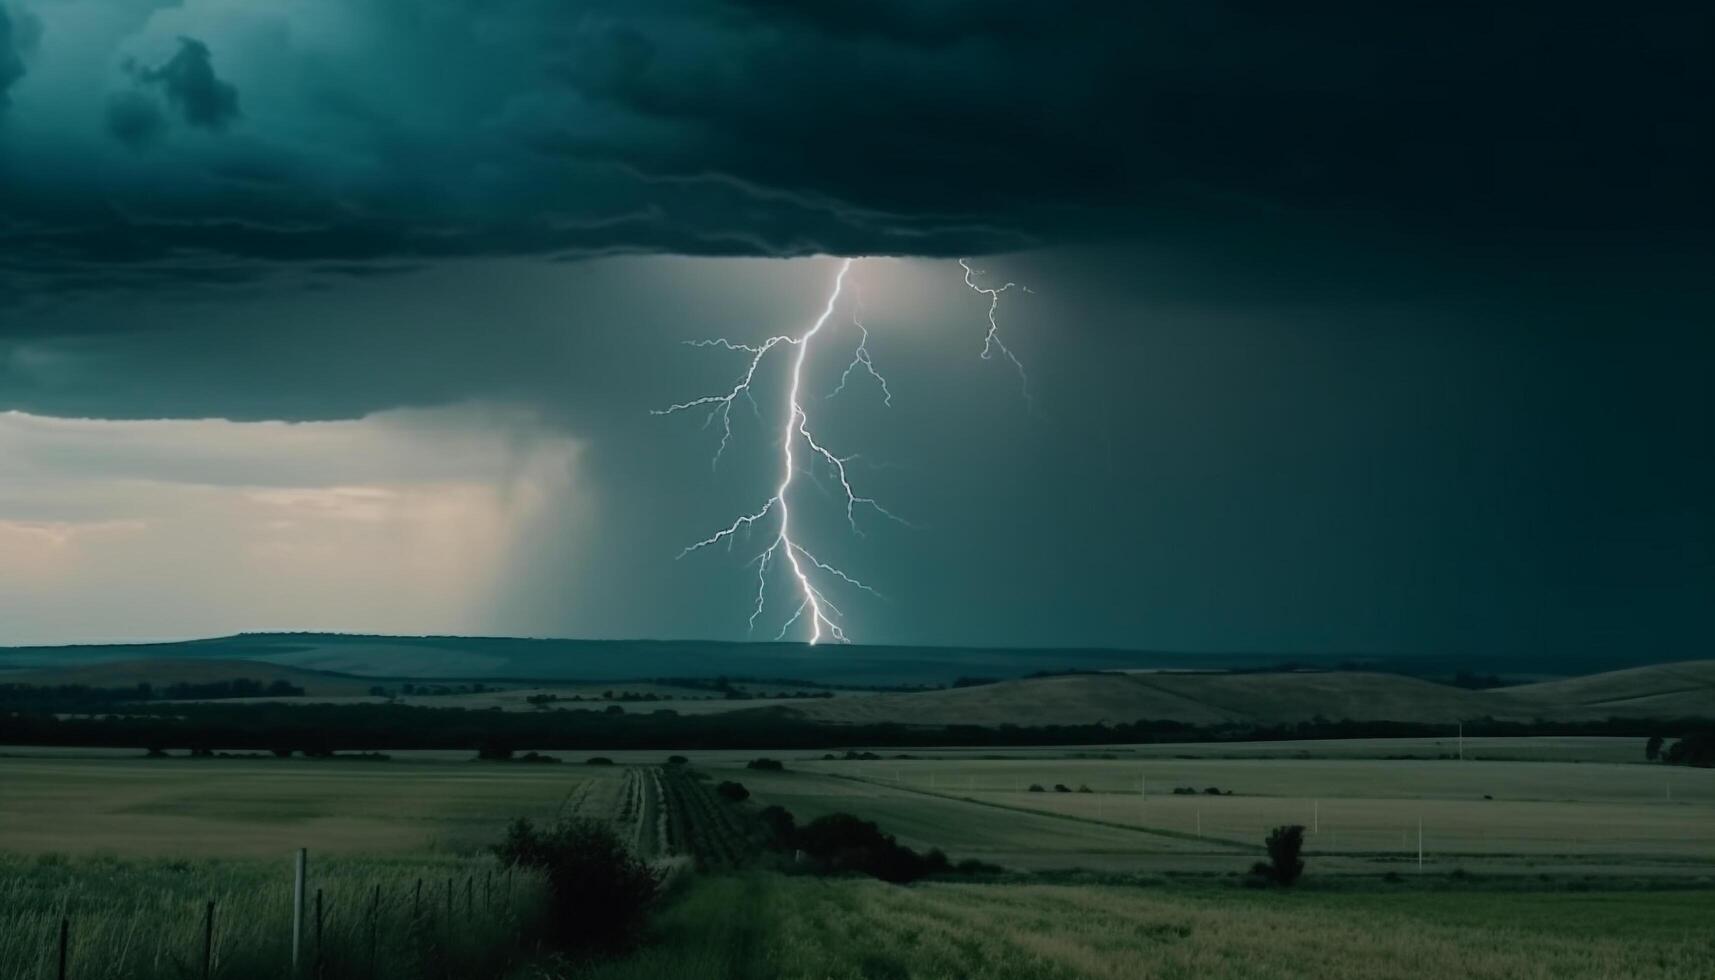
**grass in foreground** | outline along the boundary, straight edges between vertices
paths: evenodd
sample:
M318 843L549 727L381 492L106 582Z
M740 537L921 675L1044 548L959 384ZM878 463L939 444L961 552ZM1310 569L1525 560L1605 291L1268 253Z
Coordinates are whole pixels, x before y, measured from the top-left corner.
M996 884L931 884L902 888L868 880L833 880L756 874L702 879L660 917L653 944L632 958L590 971L591 980L646 978L983 978L1346 978L1415 980L1426 975L1486 978L1625 978L1688 980L1707 977L1715 958L1715 939L1706 928L1715 908L1713 892L1542 893L1469 891L1380 893Z
M0 977L34 980L56 976L61 919L69 920L67 976L81 980L160 980L202 976L207 902L215 903L210 977L248 980L291 976L292 876L287 862L66 859L51 857L0 859ZM499 977L527 958L518 938L544 910L541 880L524 872L508 875L489 859L312 862L301 956L306 976L385 979L446 974L463 978ZM313 894L322 890L322 925L318 944Z

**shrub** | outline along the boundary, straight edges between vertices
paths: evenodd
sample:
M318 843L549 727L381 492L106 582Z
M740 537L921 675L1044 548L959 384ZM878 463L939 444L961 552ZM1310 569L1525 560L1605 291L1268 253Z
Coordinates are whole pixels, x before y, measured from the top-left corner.
M817 818L799 830L794 837L794 844L813 860L821 871L831 873L858 872L900 885L932 873L948 870L949 864L944 854L934 850L928 857L899 844L891 835L883 834L876 824L845 813L834 813Z
M547 938L560 947L575 950L619 951L636 943L661 884L656 872L632 855L606 823L584 819L567 819L549 830L537 830L530 821L521 817L510 826L504 839L492 849L503 865L539 869L547 881L553 933Z
M667 764L672 765L684 765L688 763L688 758L682 755L670 755L667 760Z
M778 805L771 805L762 809L757 816L768 832L770 845L782 849L794 847L797 829L793 813Z
M1645 751L1645 756L1647 760L1654 761L1659 758L1664 740L1663 736L1659 734L1655 734L1650 736L1646 742Z
M1039 783L1032 783L1028 788L1028 792L1045 792L1045 788Z
M1078 793L1093 793L1093 790L1086 784L1080 784L1077 790Z
M559 763L563 760L559 758L531 751L526 753L522 756L518 757L516 761L527 763Z
M1054 787L1054 791L1060 793L1070 793L1071 791L1069 787L1064 784L1057 783Z
M785 767L782 762L769 758L763 757L754 759L747 763L747 768L752 770L769 771L783 771Z
M738 803L747 800L750 795L749 791L741 784L735 781L723 781L715 787L717 794L731 802Z
M586 765L610 766L614 764L613 759L606 757L591 757L586 760Z
M481 760L494 761L502 761L512 759L515 749L510 743L497 739L487 739L479 744L477 758Z
M1258 877L1275 883L1284 887L1291 886L1302 874L1304 863L1300 856L1303 844L1304 827L1299 824L1275 827L1264 842L1270 859L1266 862L1257 862L1252 868L1252 873Z

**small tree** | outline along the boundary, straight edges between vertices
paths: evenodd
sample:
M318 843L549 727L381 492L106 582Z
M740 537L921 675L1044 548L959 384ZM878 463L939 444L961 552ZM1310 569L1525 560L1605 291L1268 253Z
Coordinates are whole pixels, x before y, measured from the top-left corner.
M723 781L716 786L716 792L725 799L735 803L742 802L749 798L750 793L742 784L735 781Z
M1664 740L1663 736L1659 734L1654 734L1647 740L1645 748L1645 755L1647 760L1654 761L1658 759L1660 755Z
M1274 827L1266 840L1265 844L1269 857L1269 862L1257 862L1252 869L1253 874L1285 887L1291 886L1302 875L1304 863L1300 856L1303 844L1304 827L1300 824Z

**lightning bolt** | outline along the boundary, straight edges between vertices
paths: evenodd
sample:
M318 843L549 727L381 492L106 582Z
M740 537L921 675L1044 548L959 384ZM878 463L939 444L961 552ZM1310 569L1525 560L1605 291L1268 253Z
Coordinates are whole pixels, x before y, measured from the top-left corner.
M1024 292L1032 292L1029 288L1010 281L998 287L983 287L975 281L974 276L985 274L980 270L973 270L966 259L960 258L958 262L964 272L964 282L970 289L988 296L990 301L987 313L989 328L985 336L982 359L989 360L997 350L1014 365L1020 379L1022 396L1033 409L1034 401L1030 392L1028 375L1023 364L1000 337L997 315L1001 295L1011 289L1017 288Z
M756 594L748 622L753 633L767 605L769 573L784 559L794 590L795 607L775 639L783 639L799 621L807 621L812 646L827 637L837 642L849 642L841 622L845 615L822 588L830 580L880 597L873 587L813 554L793 536L791 492L797 473L810 471L799 464L795 448L802 446L809 461L820 462L839 484L848 525L855 535L863 536L856 514L860 507L907 526L911 524L853 486L848 468L859 457L835 455L813 432L802 394L804 368L813 344L839 306L854 259L842 259L822 313L799 336L776 335L752 345L719 338L686 342L689 346L749 354L744 370L730 389L650 411L652 415L669 415L706 408L705 429L720 421L722 434L711 464L716 467L732 440L731 409L743 398L761 415L752 390L759 371L771 352L793 346L783 424L780 433L781 470L774 492L756 510L739 516L727 526L681 550L679 558L724 543L730 549L735 541L774 518L774 537L749 563L756 567ZM981 287L973 277L982 274L960 258L967 286L990 297L983 359L998 350L1016 367L1029 402L1028 380L1022 363L1000 339L997 315L1000 294L1016 287L1029 293L1028 288L1010 282L998 287ZM842 392L859 370L869 375L878 385L885 405L891 406L892 395L885 377L878 370L868 350L869 333L857 309L850 319L859 332L859 341L830 398Z

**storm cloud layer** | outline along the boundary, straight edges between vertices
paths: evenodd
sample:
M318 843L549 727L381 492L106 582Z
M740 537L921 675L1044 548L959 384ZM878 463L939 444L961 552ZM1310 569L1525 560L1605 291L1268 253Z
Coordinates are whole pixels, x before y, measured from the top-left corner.
M852 595L851 635L865 642L1130 646L1198 650L1704 656L1715 639L1715 298L1708 3L1544 4L1165 2L1050 5L1009 0L293 0L0 0L0 642L159 638L259 627L744 639L757 576L746 547L673 557L763 500L776 477L781 364L772 364L719 467L709 466L720 431L649 410L731 388L734 351L682 345L713 336L751 344L801 328L824 305L838 255L864 255L804 379L818 431L908 528L880 520L853 536L823 474L806 474L793 524L887 598ZM1031 373L1032 411L1009 364L981 356L987 299L965 285L957 255L1007 282L1001 329ZM862 316L891 407L862 372L833 400Z
M697 254L963 254L1174 232L1209 217L1277 223L1313 213L1318 221L1471 240L1583 239L1682 246L1711 229L1708 4L1489 5L1205 3L1102 4L1098 10L1002 0L632 2L303 0L288 5L212 0L6 0L0 41L0 289L18 295L114 286L233 282L285 264L343 273L443 257L664 251Z

